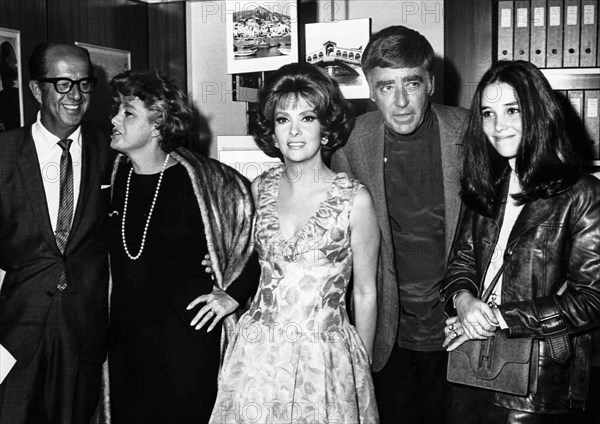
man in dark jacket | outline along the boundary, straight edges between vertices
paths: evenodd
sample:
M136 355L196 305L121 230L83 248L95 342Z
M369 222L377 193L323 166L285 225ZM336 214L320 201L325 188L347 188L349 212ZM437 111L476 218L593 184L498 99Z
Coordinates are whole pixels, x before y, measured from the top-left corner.
M0 135L0 267L7 272L0 293L0 343L6 355L14 357L16 363L0 386L0 421L4 424L37 423L88 423L96 406L100 392L101 368L106 354L108 258L102 236L102 226L108 211L109 187L103 177L109 178L110 159L108 142L98 130L81 123L96 83L87 51L74 45L47 43L35 48L30 60L30 89L41 108L35 123Z

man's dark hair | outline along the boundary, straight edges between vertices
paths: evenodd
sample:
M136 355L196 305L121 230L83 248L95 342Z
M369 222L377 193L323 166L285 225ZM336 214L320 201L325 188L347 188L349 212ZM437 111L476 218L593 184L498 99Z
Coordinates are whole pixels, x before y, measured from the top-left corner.
M74 44L62 43L46 42L38 45L34 48L29 61L29 71L31 80L35 80L46 77L48 71L47 60L48 52L53 49L63 46L68 46L80 50L82 54L87 60L90 71L90 77L93 77L93 69L89 53L86 49L73 45Z
M370 40L364 51L362 59L362 66L363 72L367 75L374 67L389 68L414 68L422 66L427 70L430 76L434 76L434 66L435 58L433 48L426 38L418 32L403 26L390 26L376 33Z

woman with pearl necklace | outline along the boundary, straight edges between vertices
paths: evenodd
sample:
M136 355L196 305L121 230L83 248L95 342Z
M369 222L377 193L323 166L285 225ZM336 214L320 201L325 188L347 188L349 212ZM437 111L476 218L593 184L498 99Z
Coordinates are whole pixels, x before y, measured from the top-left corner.
M189 135L192 112L181 90L157 74L127 71L112 78L111 87L117 108L112 119L111 147L120 153L115 162L112 178L112 208L108 241L111 258L112 279L111 310L111 344L109 348L110 412L112 423L198 423L207 422L214 402L221 351L235 320L234 311L252 295L257 285L258 265L252 256L253 246L251 231L254 208L248 181L234 170L220 163L196 154L182 147ZM204 272L203 258L209 255L214 271L213 277Z

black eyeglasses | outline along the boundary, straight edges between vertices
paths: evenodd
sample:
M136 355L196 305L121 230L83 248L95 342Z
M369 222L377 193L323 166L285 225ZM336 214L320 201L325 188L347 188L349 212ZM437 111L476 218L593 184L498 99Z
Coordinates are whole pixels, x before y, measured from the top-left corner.
M72 89L74 85L77 85L80 92L85 93L89 93L93 91L97 83L97 78L93 77L88 77L75 81L68 78L40 78L36 80L40 82L45 82L52 83L56 91L60 94L64 94L69 93Z

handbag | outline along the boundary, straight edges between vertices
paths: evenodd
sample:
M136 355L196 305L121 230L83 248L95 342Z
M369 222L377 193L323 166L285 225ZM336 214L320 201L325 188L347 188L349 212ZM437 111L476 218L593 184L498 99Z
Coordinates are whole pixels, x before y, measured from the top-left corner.
M527 395L529 386L530 367L533 339L529 338L508 338L505 331L497 330L492 338L481 340L468 340L454 350L449 352L447 375L447 381L522 396ZM492 291L497 284L506 263L505 261L482 297L482 301L487 301Z

